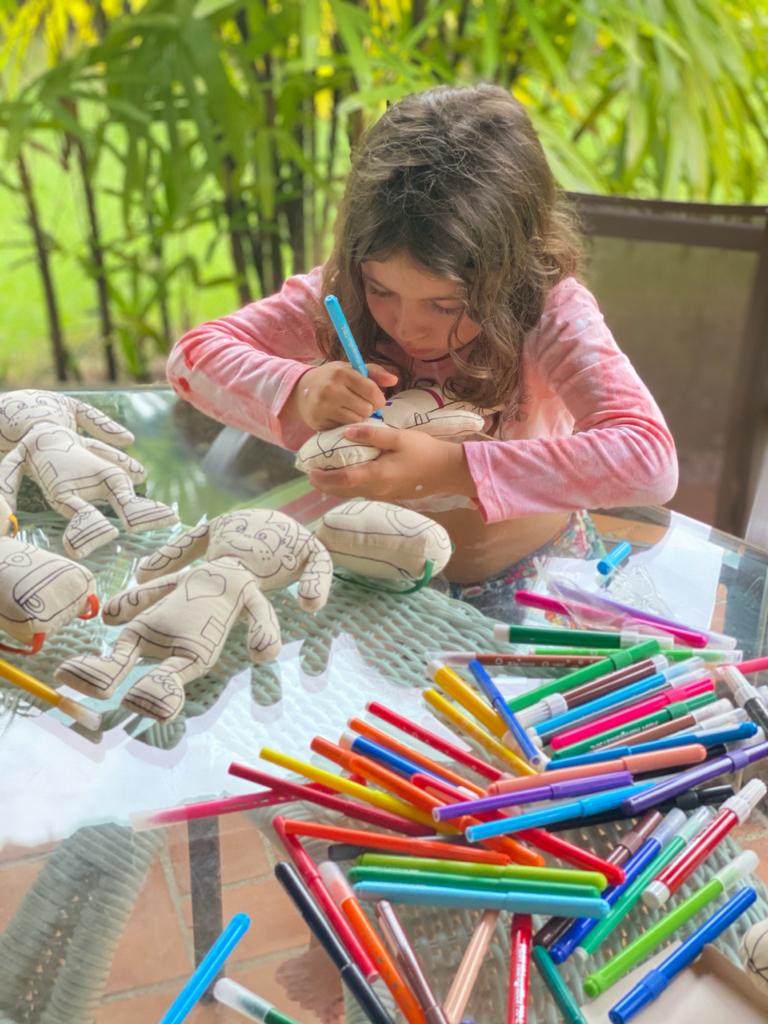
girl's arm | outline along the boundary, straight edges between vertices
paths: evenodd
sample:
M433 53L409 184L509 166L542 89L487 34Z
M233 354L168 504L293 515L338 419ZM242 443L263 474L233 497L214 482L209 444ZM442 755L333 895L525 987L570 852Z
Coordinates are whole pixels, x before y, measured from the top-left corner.
M539 327L526 339L526 361L530 378L531 399L524 411L535 431L537 416L543 431L557 418L557 408L574 423L571 436L547 436L483 442L465 442L463 446L476 491L478 507L487 523L536 513L587 508L658 504L668 501L676 491L678 475L674 442L657 405L627 358L617 346L590 291L570 278L553 289Z
M313 433L300 419L284 414L284 407L300 377L320 360L313 324L313 308L318 302L321 270L317 268L308 274L289 278L275 295L247 305L236 313L203 324L184 335L171 350L166 370L168 380L178 395L212 418L284 447L296 449Z

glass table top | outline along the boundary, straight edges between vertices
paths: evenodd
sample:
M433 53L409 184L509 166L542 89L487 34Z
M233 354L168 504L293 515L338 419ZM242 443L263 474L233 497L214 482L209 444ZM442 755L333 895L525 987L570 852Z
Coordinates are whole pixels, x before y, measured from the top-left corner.
M181 827L138 832L139 819L147 812L207 798L253 792L253 785L227 774L231 760L257 765L260 747L268 745L315 761L308 744L317 733L335 740L369 700L377 700L451 738L421 700L426 660L442 649L493 650L492 622L470 607L429 589L403 598L367 593L337 580L328 607L314 618L299 611L292 592L273 595L283 633L283 649L275 664L251 666L238 633L213 673L189 687L186 713L167 727L123 710L119 702L129 682L108 702L77 698L104 711L103 730L93 735L0 681L0 879L15 879L15 901L0 918L0 951L26 942L33 950L10 974L0 968L0 1022L152 1020L124 995L135 990L139 999L166 998L190 967L192 910L170 931L147 914L142 922L140 951L130 954L145 966L114 982L115 963L130 963L126 943L144 885L161 865L169 880L185 853ZM163 388L71 392L129 427L137 439L129 451L147 468L146 494L176 507L182 524L191 525L241 505L280 509L309 525L330 505L293 467L292 455L206 419ZM636 508L593 512L594 521L607 546L623 538L633 545L632 568L623 573L617 597L647 602L695 628L709 628L732 637L746 658L763 653L768 645L768 554L699 522L663 509ZM115 843L115 863L101 869L113 888L125 887L124 900L115 908L104 895L103 918L113 923L90 972L72 967L74 982L60 980L67 966L93 952L74 924L57 945L44 939L55 925L35 918L34 907L55 905L57 858L66 866L62 890L71 901L90 889L75 878L101 844ZM131 581L138 560L171 534L120 535L119 540L85 560L96 576L101 603ZM120 630L97 621L73 624L50 640L35 658L8 658L49 683L58 661L77 652L107 650ZM18 510L24 537L60 551L61 519L40 507L32 488L25 486ZM249 907L256 923L243 970L269 967L278 957L262 908ZM264 886L275 851L260 843L247 816L233 815L222 836L246 838L266 865L255 884ZM324 996L296 998L301 980L279 986L270 975L269 985L295 1009L304 1006L304 1024L320 1019ZM591 586L594 566L549 562L542 570ZM47 1017L60 985L86 993L69 999L65 1017ZM232 1011L201 1006L190 1019L237 1020ZM225 870L225 910L252 876L229 881ZM503 673L498 682L510 694L521 681ZM544 623L542 612L530 611L529 620ZM169 963L169 973L157 978L160 962ZM300 947L300 922L290 940Z

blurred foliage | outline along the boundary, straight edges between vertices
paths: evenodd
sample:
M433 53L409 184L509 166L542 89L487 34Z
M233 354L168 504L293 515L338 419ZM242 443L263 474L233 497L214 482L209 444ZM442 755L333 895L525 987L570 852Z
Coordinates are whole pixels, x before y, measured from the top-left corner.
M31 152L67 166L77 178L84 215L79 260L93 284L107 380L121 373L144 380L152 354L166 350L175 328L168 296L229 281L240 303L277 288L286 274L307 269L323 259L350 150L362 129L395 98L437 83L491 80L508 87L528 107L562 186L576 190L727 202L766 200L764 169L768 145L768 0L563 0L288 0L0 0L0 133L4 157L0 185L22 195L31 246L43 282L54 363L60 381L78 373L66 345L52 259L58 240L36 213L35 182L26 156ZM224 240L230 261L223 274L210 272L210 255ZM207 238L207 248L195 254L179 243L193 229ZM118 204L118 228L104 231L101 213L107 204Z

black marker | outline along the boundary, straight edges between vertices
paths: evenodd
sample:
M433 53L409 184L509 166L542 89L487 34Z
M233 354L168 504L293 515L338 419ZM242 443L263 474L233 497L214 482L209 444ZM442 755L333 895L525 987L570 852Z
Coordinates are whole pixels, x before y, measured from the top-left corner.
M393 1020L360 970L351 959L294 867L288 863L280 861L275 865L274 874L296 906L306 923L338 970L342 979L363 1010L368 1020L374 1024L394 1024Z
M723 666L718 672L735 699L736 703L746 711L752 721L763 729L764 734L768 737L768 709L762 700L758 689L751 684L737 666Z

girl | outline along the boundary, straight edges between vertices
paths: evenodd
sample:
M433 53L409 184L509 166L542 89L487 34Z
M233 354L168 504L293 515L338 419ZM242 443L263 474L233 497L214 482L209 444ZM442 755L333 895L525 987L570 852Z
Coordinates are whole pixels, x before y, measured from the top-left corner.
M356 152L337 221L335 247L325 266L287 280L279 293L189 332L175 345L168 362L168 378L177 393L214 418L295 451L316 430L349 423L348 437L383 449L375 461L346 469L310 472L312 485L340 498L363 497L414 505L445 526L457 548L445 573L452 590L492 614L499 594L531 574L532 556L543 550L589 556L595 547L594 527L580 509L666 502L675 492L678 477L674 444L657 405L613 339L590 292L577 280L578 248L571 220L523 106L501 87L480 85L466 88L439 87L400 100L369 130ZM483 438L458 444L363 422L393 390L431 385L489 412ZM329 293L337 294L370 371L366 379L349 367L320 302Z

